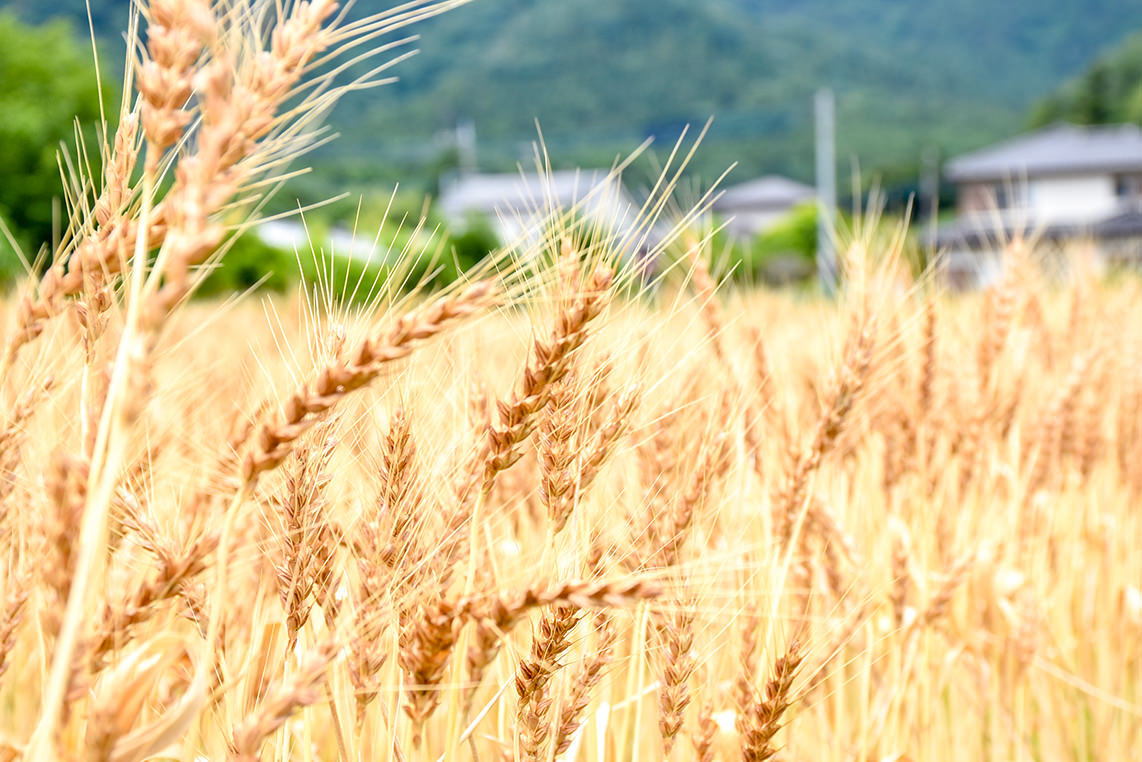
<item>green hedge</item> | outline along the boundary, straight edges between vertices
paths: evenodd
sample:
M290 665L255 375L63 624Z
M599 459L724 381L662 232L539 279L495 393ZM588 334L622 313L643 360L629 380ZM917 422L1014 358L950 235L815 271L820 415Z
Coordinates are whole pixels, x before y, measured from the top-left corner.
M215 265L197 292L199 296L210 297L244 291L256 287L269 291L281 292L288 290L297 280L300 273L295 254L267 245L250 232L235 240L220 262Z
M715 235L712 244L715 269L717 273L730 273L733 281L743 283L756 283L773 280L768 271L775 267L778 260L802 260L807 263L812 263L816 257L817 211L815 203L806 203L795 208L771 227L751 239L744 240L733 236L722 230Z
M473 221L462 232L451 234L390 223L382 227L373 258L369 261L341 254L329 255L329 245L316 245L317 255L306 249L296 255L266 244L251 232L237 238L204 281L197 295L209 298L252 289L274 292L284 292L294 287L300 279L332 289L337 296L358 301L368 300L381 288L406 289L444 287L474 267L500 244L490 226L484 221ZM316 241L329 240L329 223L306 220L310 235Z

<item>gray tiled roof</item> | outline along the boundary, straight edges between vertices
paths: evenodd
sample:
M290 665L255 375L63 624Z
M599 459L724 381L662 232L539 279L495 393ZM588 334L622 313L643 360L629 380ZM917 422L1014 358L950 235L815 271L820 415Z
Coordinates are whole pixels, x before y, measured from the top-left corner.
M1142 129L1135 125L1080 126L1068 124L1057 124L953 159L945 167L946 176L955 182L1006 180L1017 181L1024 176L1094 172L1142 171Z
M779 175L768 175L754 180L727 188L714 204L714 209L720 211L738 210L748 208L782 208L813 199L816 191L812 187Z
M600 186L615 183L618 193L617 178L610 172L603 170L569 170L551 172L547 175L514 173L494 174L473 174L461 176L443 189L439 202L443 211L450 217L461 217L470 212L492 215L497 214L516 214L541 211L549 202L560 208L569 208L582 201Z
M519 234L533 235L552 211L563 213L572 212L590 220L596 234L617 236L620 243L639 249L657 245L667 237L670 226L662 222L650 224L637 203L626 191L618 173L609 170L581 169L544 173L467 174L446 184L439 198L440 210L453 222L463 222L469 214L483 215L499 223L499 232L507 244Z
M994 217L983 216L956 220L941 226L933 236L928 237L927 243L935 248L948 249L964 248L975 249L993 247L995 242L1009 240L1020 235L1036 239L1057 241L1090 237L1094 239L1142 238L1142 209L1127 209L1115 214L1087 223L1036 220L1022 215L1003 217L997 213Z

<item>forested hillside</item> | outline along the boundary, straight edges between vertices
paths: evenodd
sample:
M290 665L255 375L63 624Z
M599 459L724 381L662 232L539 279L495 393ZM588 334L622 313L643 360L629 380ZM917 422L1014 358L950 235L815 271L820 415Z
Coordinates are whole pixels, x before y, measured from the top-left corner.
M425 185L454 159L437 135L463 118L476 122L482 167L509 167L526 154L538 119L556 163L605 163L651 134L668 143L683 124L716 120L697 167L710 174L736 160L740 177L771 170L806 177L811 173L811 93L827 83L838 92L839 158L857 157L863 169L912 168L927 148L955 152L997 139L1023 126L1028 107L1142 23L1131 3L1101 0L1078 4L1065 0L1014 0L1000 4L975 0L936 0L923 4L886 0L647 0L480 0L422 25L421 54L396 68L400 83L346 100L333 120L343 138L320 155L328 179L357 186L400 179ZM99 34L114 42L126 17L127 0L92 0L92 16ZM85 27L84 0L65 0L50 7L38 0L9 1L31 19L66 11ZM361 14L387 7L385 0L358 0L352 12Z

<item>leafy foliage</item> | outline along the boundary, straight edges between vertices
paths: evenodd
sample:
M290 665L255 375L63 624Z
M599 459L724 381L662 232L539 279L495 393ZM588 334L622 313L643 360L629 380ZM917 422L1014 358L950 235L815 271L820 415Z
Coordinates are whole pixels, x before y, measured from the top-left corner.
M797 206L766 229L751 238L744 239L730 235L722 230L715 234L711 247L714 253L718 271L728 273L736 283L766 283L778 285L800 278L790 273L808 273L812 271L817 248L817 208L813 201Z
M501 244L486 218L474 220L463 231L453 235L450 240L450 246L453 254L452 261L457 271L453 277L466 270L471 269Z
M763 260L779 254L792 254L808 259L815 257L817 248L817 224L818 216L815 201L797 206L770 228L764 231L754 240L753 247L755 259Z
M90 51L84 48L65 21L58 20L41 27L31 27L17 20L11 13L0 12L0 182L0 216L12 230L22 248L33 250L52 239L53 203L61 204L61 182L57 156L62 143L74 152L74 123L90 128L100 119L98 91ZM18 272L21 266L8 246L0 241L0 277Z
M372 256L366 258L319 246L313 251L288 252L265 243L255 233L246 233L236 239L196 293L200 297L212 298L251 289L283 293L295 287L300 279L328 290L335 299L364 302L374 297L379 289L438 288L451 283L475 266L500 244L486 220L473 220L464 228L452 234L439 226L430 230L401 222L409 217L384 222L379 233L362 233L358 238L376 242ZM314 241L330 240L332 219L320 214L306 219L307 230Z
M368 299L371 289L393 277L404 287L437 288L453 282L501 245L488 220L479 216L469 219L462 225L451 228L422 197L411 193L400 193L393 196L373 193L357 199L346 198L306 213L306 228L313 241L329 241L335 229L347 233L341 226L351 222L354 227L353 239L374 244L369 262L347 255L344 251L332 253L333 260L339 268L338 278L349 287L340 290L353 291L352 285L360 280L363 291L352 295L355 299ZM308 255L302 262L302 272L312 281L321 270Z
M255 235L247 233L234 241L223 258L214 268L197 291L197 296L212 297L259 288L270 291L284 292L295 284L301 272L297 259L294 255L264 243Z
M1128 38L1119 46L1098 60L1079 77L1067 83L1036 106L1031 117L1032 126L1040 126L1057 121L1066 121L1083 124L1131 122L1142 123L1142 32Z

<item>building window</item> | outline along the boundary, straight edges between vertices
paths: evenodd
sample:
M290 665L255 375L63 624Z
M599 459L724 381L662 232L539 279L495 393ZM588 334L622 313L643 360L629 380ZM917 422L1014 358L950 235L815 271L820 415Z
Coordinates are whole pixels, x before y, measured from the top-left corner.
M1126 201L1131 200L1138 200L1142 199L1142 175L1120 175L1115 178L1115 194L1118 199Z
M1008 188L1002 184L997 184L993 190L996 208L1001 210L1009 208L1010 202Z
M1025 186L1021 185L1014 185L1008 182L993 184L992 191L996 208L999 210L1003 210L1015 208L1020 208L1026 205L1027 199L1027 190Z

